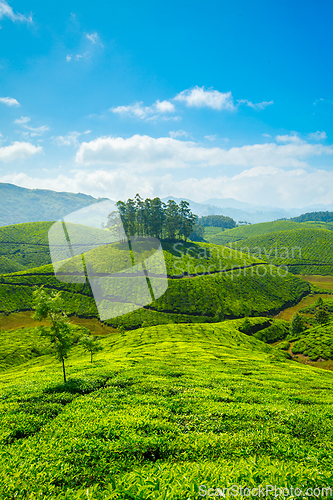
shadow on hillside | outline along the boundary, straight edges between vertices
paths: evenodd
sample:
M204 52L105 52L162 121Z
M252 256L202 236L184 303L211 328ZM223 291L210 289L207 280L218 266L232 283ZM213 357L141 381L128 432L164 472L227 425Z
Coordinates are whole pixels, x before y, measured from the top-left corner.
M96 378L92 379L74 378L69 379L66 383L61 383L51 387L46 388L43 392L48 394L61 393L82 394L80 395L88 394L97 390L105 387L108 381L112 377L106 376L104 377Z

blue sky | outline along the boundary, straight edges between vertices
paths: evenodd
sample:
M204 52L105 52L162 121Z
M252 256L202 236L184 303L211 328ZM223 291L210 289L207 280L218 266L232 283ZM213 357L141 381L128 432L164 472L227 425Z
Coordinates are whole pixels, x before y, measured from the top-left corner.
M124 199L138 192L144 197L173 195L203 202L211 198L232 198L256 204L290 207L300 207L316 203L333 204L333 119L332 1L279 1L153 2L60 1L52 3L38 0L0 0L0 182L10 182L24 187L79 192L116 199Z

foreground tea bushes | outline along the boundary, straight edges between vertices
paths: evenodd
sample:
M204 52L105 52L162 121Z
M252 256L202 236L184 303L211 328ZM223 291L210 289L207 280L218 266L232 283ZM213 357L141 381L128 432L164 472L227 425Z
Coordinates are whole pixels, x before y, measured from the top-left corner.
M236 484L247 486L271 484L305 487L333 485L331 468L333 449L332 373L287 361L274 348L240 332L243 319L214 324L172 325L147 328L123 334L115 334L102 340L104 348L92 366L78 346L74 351L68 366L69 383L61 385L61 369L47 355L3 372L0 378L1 390L0 498L97 499L197 499L200 485L223 488ZM264 321L258 317L250 321Z

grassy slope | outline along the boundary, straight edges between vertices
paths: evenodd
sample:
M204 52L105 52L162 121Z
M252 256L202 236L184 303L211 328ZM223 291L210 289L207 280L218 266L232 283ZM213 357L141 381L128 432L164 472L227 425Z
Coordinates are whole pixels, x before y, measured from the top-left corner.
M211 272L212 276L198 276L194 278L170 279L167 294L145 309L127 315L122 318L113 320L112 324L116 326L120 323L129 328L136 328L140 326L174 322L189 322L216 321L225 316L233 317L249 314L260 314L266 311L276 310L288 303L295 303L308 289L308 285L292 277L282 278L268 274L260 278L251 268L243 271L227 272L233 269L260 263L260 259L256 259L227 248L203 243L163 242L164 252L168 275L172 277ZM33 269L0 277L0 312L8 313L13 311L30 310L33 286L42 286L64 291L69 314L76 314L82 316L97 316L97 311L88 285L68 285L55 279L51 265L34 267L35 261L50 262L47 233L51 223L45 222L10 226L0 229L0 249L5 255L6 272L25 266ZM124 249L119 249L120 260L125 258ZM100 246L95 254L99 255ZM104 231L98 231L102 236ZM266 272L263 267L260 272Z
M111 325L123 324L129 328L137 328L143 324L147 325L174 322L218 321L224 316L235 317L247 315L258 315L270 311L276 311L286 305L297 302L301 296L309 292L309 284L302 280L290 274L285 277L280 277L274 268L272 273L268 267L260 266L260 273L266 272L266 276L257 276L257 267L191 278L170 279L168 289L164 295L145 308L109 321ZM97 316L97 311L89 287L85 284L68 284L60 282L55 278L52 266L50 265L27 271L2 276L0 282L0 312L8 313L23 310L32 310L32 294L34 287L43 285L48 289L61 290L64 295L68 313L83 316Z
M238 242L233 243L233 248L245 249L249 249L252 255L263 259L276 265L286 264L292 273L299 274L308 274L333 275L333 256L332 252L333 238L333 232L328 230L320 229L303 228L303 229L271 233L261 236L254 237Z
M42 493L45 500L112 499L173 499L198 498L198 486L216 487L272 485L297 487L333 486L331 467L333 448L332 373L287 361L275 349L239 332L240 319L213 325L171 325L142 329L122 335L117 334L103 339L104 351L97 356L93 365L77 346L66 364L70 382L65 387L61 382L61 366L47 355L6 371L1 375L0 494L3 499L37 499Z
M232 229L218 232L216 231L212 231L212 235L208 230L205 234L205 238L209 243L225 245L225 244L249 238L263 235L274 232L292 230L308 225L305 223L299 223L291 221L274 221L272 222L267 222L237 227Z
M3 227L0 228L0 274L17 271L20 269L27 269L51 263L48 241L48 231L53 222L36 222L34 223L26 223ZM7 270L12 268L13 270Z

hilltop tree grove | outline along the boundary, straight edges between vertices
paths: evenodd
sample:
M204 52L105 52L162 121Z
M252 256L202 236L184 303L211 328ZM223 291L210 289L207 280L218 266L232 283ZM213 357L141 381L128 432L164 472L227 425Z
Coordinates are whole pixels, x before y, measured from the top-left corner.
M127 202L119 201L116 204L120 214L125 232L127 237L134 236L149 236L161 239L184 239L186 242L192 232L198 217L191 212L188 202L182 200L178 205L174 200L170 200L165 204L157 197L153 199L148 198L143 200L138 193L134 199L128 199ZM112 227L112 214L110 214L106 228Z

